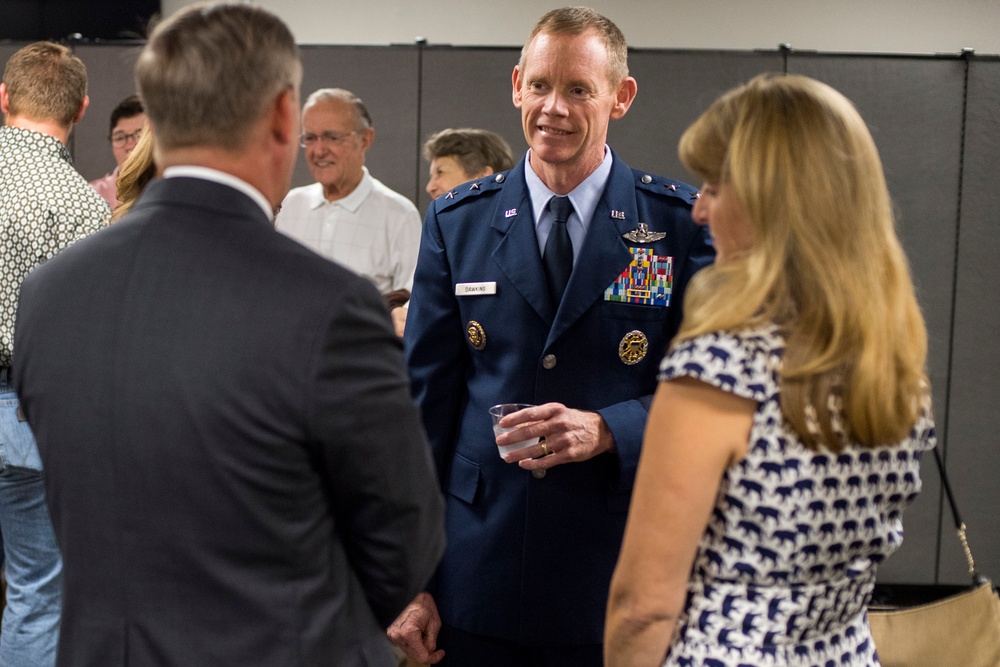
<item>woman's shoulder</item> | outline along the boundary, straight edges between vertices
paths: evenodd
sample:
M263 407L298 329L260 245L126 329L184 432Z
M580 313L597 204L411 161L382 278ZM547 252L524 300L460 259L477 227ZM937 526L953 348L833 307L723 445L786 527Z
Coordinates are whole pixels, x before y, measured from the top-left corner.
M694 378L735 394L761 402L777 391L777 375L784 349L784 336L775 324L733 331L719 331L707 333L679 341L673 345L661 364L659 379L665 381L684 376Z

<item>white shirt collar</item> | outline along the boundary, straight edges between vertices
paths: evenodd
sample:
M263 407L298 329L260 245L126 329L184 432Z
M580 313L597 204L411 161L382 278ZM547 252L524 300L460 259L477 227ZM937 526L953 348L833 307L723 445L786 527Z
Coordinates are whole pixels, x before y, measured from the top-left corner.
M162 178L186 177L202 179L229 186L249 196L264 212L268 220L272 220L274 216L273 208L261 192L243 180L231 174L207 167L192 165L179 165L165 168Z
M374 188L373 180L366 166L362 166L363 175L361 180L354 190L346 196L342 198L331 202L326 200L323 190L322 184L317 183L318 188L313 195L313 198L309 205L311 209L315 209L325 204L339 206L355 213Z

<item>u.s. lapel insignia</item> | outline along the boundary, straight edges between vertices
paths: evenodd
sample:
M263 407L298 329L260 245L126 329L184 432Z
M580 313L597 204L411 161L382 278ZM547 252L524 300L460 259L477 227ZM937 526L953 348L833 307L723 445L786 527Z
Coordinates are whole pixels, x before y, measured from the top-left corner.
M509 218L513 217L517 215L517 209L515 208L513 209L509 209L505 211L504 216L505 218Z
M469 342L473 348L480 351L484 349L486 345L486 334L484 329L481 324L474 320L470 320L467 326L467 335Z
M639 222L637 229L632 230L622 235L626 239L632 242L639 243L650 243L664 239L667 233L661 232L650 232L648 228L648 224L643 222Z
M612 219L625 220L625 212L617 210L612 210L610 214Z
M638 330L633 330L625 335L619 344L619 356L622 362L628 365L634 365L638 363L646 356L648 349L648 340L645 334Z

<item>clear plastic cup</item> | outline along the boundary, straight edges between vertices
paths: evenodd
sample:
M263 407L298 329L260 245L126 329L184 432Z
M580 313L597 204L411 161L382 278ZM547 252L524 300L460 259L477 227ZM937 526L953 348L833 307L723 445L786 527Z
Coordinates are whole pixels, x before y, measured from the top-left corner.
M511 428L503 428L499 426L499 421L505 416L523 409L535 406L529 404L509 403L492 406L489 410L492 420L495 437L507 432L514 431L522 427L523 425ZM507 453L537 444L540 438L538 437L533 437L505 446L498 446L500 456L503 458Z

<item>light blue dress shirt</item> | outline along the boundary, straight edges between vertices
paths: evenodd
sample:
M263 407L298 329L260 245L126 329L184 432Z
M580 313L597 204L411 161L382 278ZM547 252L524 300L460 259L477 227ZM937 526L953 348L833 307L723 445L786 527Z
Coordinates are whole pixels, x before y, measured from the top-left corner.
M568 194L573 210L567 222L567 229L574 251L574 266L598 203L605 190L610 175L613 157L606 144L604 158L599 166L582 182ZM549 200L556 195L541 180L530 166L530 148L525 161L525 178L530 197L535 220L536 235L540 252L543 252L552 226L552 215L548 208Z

